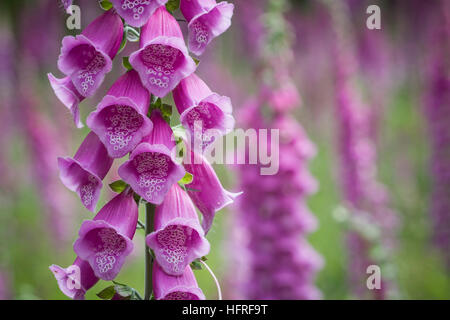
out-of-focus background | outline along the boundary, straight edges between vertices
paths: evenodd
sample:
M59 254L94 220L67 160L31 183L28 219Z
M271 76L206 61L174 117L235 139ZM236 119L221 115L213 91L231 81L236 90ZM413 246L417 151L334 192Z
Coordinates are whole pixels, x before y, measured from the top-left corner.
M385 186L390 198L390 206L397 216L399 223L395 236L396 244L389 262L395 270L399 299L450 299L450 279L445 254L449 254L448 236L436 241L435 232L449 233L448 206L437 225L431 209L436 201L449 201L448 183L440 198L433 196L436 180L433 175L431 161L435 157L432 126L443 121L441 135L450 135L450 105L447 97L446 116L430 119L427 109L432 95L441 93L433 91L433 67L441 51L449 48L448 35L440 38L434 35L449 25L444 8L449 1L393 0L333 0L345 5L346 10L338 12L327 1L291 0L285 10L285 17L290 26L293 57L290 66L291 76L302 97L302 106L292 111L318 150L309 167L319 184L319 190L307 199L310 210L318 219L318 229L308 236L309 243L324 257L324 265L317 275L316 284L325 299L352 299L348 282L347 251L344 234L346 229L336 218L336 211L342 204L342 190L338 176L339 150L336 139L336 119L334 105L334 71L337 15L343 15L346 22L344 37L353 53L358 90L373 114L373 135L376 146L377 180ZM54 96L46 76L48 72L61 76L56 67L62 36L81 32L66 29L67 14L57 0L3 0L0 7L0 299L64 299L48 266L54 263L63 266L71 264L75 256L72 245L82 220L92 218L92 214L81 205L75 194L66 189L58 178L56 156L72 156L88 131L87 127L79 131L74 126L69 112ZM234 0L235 7L232 26L225 34L214 40L201 58L197 73L216 91L231 97L236 116L249 98L257 94L259 87L258 71L259 43L262 5L258 7L258 1ZM208 236L212 248L208 258L209 265L223 281L237 267L227 246L232 226L228 220L237 208L232 206L220 211ZM142 292L144 287L144 234L138 231L134 240L135 249L116 280L129 285ZM127 47L115 61L113 72L109 74L96 96L81 103L82 120L92 111L117 76L122 73L121 59L137 49L137 43L128 43ZM103 11L95 0L79 0L74 3L81 6L82 29ZM225 186L230 190L239 191L235 167L214 166ZM214 299L217 295L214 283L205 269L194 272L207 298ZM366 7L376 3L381 9L381 30L368 30ZM108 284L101 280L85 297L91 299ZM98 209L111 197L113 193L104 187ZM442 64L444 78L449 76L449 50ZM119 178L110 173L105 179L106 184ZM448 154L440 161L450 163ZM440 147L449 149L448 144Z

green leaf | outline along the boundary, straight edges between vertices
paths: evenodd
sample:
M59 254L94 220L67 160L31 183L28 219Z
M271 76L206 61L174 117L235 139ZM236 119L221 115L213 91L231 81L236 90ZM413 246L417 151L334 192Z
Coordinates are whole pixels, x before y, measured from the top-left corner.
M122 40L118 53L122 52L125 47L127 43L127 36L126 31L124 31Z
M128 70L132 70L133 68L130 63L129 61L129 57L123 57L122 63L124 67Z
M190 265L192 269L197 270L201 270L202 268L202 266L200 262L196 260L194 260Z
M116 286L112 285L104 289L100 292L96 294L100 299L105 300L111 300L114 296L116 292L115 287Z
M194 57L192 57L192 58L196 64L198 66L200 62L200 60Z
M101 2L100 0L100 4L99 2L101 8L106 11L111 9L113 6L111 2L107 0L102 0Z
M117 180L110 184L109 185L113 192L120 193L125 190L128 186L123 180Z
M118 283L113 281L114 285L115 284L114 288L116 293L121 297L124 298L131 299L134 293L134 289L124 284Z
M193 175L191 173L187 172L186 172L184 177L183 178L179 180L179 183L186 185L189 184L193 181Z
M169 0L166 5L166 9L171 12L172 12L178 9L180 4L180 0Z

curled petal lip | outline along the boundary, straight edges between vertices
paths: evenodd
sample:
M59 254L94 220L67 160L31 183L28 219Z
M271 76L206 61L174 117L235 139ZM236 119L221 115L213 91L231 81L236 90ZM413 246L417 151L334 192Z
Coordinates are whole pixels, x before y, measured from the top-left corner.
M132 10L132 8L123 9L120 4L124 1L116 0L112 0L114 6L120 15L123 17L127 24L136 27L142 27L148 20L158 7L166 4L168 0L150 0L150 3L146 5L144 11L139 19L131 19L129 15L126 10Z
M232 113L232 107L230 98L225 96L221 96L215 93L213 93L207 97L199 102L183 111L180 116L180 121L186 129L188 126L186 118L189 113L203 103L210 103L218 107L223 113L223 120L218 128L209 128L211 129L215 129L219 131L223 135L230 133L233 129L235 124L235 120L231 113Z
M73 80L74 75L75 76L78 70L75 68L68 66L71 64L65 61L65 57L71 52L71 50L80 45L86 44L92 46L97 52L101 54L105 62L105 66L103 68L99 73L101 74L102 78L95 85L92 90L90 90L88 94L84 95L81 92L80 88L77 87L77 82L73 81L73 82L79 93L83 96L88 97L92 96L101 84L103 82L105 74L110 72L112 69L112 61L108 54L105 53L102 49L97 46L88 38L81 34L74 37L70 36L64 37L62 43L61 53L58 59L58 67L60 70L62 72Z
M188 219L179 217L172 220L167 223L159 229L147 235L146 240L147 245L151 248L155 250L160 246L157 240L157 237L160 232L171 226L180 226L187 227L191 229L196 232L199 237L195 246L190 248L189 247L189 252L186 258L186 265L178 272L167 268L166 263L162 260L162 258L159 254L155 252L156 258L160 267L168 274L176 276L182 275L186 266L190 263L197 258L203 257L209 253L210 249L210 245L204 236L204 232L202 228L199 224L197 220L193 219Z
M177 86L180 81L194 72L197 66L192 58L190 57L183 39L175 37L171 37L159 36L147 42L142 48L130 55L129 62L138 71L142 84L152 93L161 98L165 96ZM146 66L142 63L140 55L148 46L158 44L172 47L180 51L184 57L183 65L174 72L174 79L171 80L168 87L164 89L161 88L149 87L147 79Z
M64 294L70 298L75 299L78 295L78 298L82 298L84 297L80 297L87 291L85 289L79 281L80 280L67 273L66 269L63 268L57 265L54 264L49 267L50 270L54 275L58 283L58 285L60 289ZM71 289L73 290L68 289L62 282L62 281L66 281L68 280L72 281L70 282L80 286L80 290L79 288L78 291L82 291L82 294L78 294L76 289Z
M97 202L100 195L100 189L102 188L103 184L101 179L76 160L70 157L58 157L58 164L60 171L60 178L63 184L70 190L79 194L80 198L81 196L79 190L80 184L74 184L72 180L67 175L66 170L73 164L78 166L88 174L94 177L95 181L98 185L95 191L96 191L90 204L86 208L92 212L96 211L95 210L95 206Z
M198 56L202 55L205 50L207 45L215 38L226 31L231 25L231 20L233 13L234 5L225 1L223 1L201 12L196 15L190 20L188 24L188 28L191 34L195 23L200 19L205 18L213 12L213 11L218 10L220 13L220 18L216 19L213 24L207 23L208 30L211 34L207 41L204 45L195 45L190 37L189 44L189 50Z
M195 295L197 296L199 300L204 300L206 299L201 289L200 288L191 286L192 287L184 286L177 286L173 288L164 293L164 295L156 299L163 299L167 296L173 293L178 292L190 293Z
M185 173L185 168L177 163L174 158L174 154L165 145L159 144L151 144L144 142L139 144L131 154L130 159L120 166L118 170L119 175L139 194L138 190L142 189L136 184L135 178L135 174L131 172L129 167L136 156L142 153L158 153L163 154L169 157L174 165L174 169L172 173L168 177L168 185L169 189L171 185L184 177ZM151 202L159 206L164 200L164 196L162 196L157 199L153 199ZM144 197L141 193L140 195L145 199L145 195Z
M114 158L120 158L124 156L133 149L137 145L141 142L142 138L146 136L150 133L153 128L153 124L149 118L144 114L140 110L137 105L133 100L128 97L117 97L110 95L106 95L102 100L95 111L90 114L87 119L87 124L89 128L97 134L99 138L105 146L108 151L109 155ZM95 123L98 116L104 109L116 105L124 105L133 108L136 112L142 116L143 122L141 130L138 130L139 133L135 132L133 137L134 142L130 144L130 148L128 148L123 152L118 153L111 150L111 147L102 131L104 131L99 129Z
M75 125L76 123L77 128L81 128L84 126L80 119L79 108L79 103L84 99L75 87L72 89L68 88L65 82L66 79L60 79L56 78L52 73L47 73L48 79L53 90L58 99L70 110L74 119ZM76 92L72 91L75 90Z
M134 247L132 240L118 230L118 228L113 226L107 222L103 220L85 220L82 225L79 232L79 238L75 242L73 246L74 250L80 258L90 263L93 270L96 276L104 280L111 280L115 278L119 272L124 262L126 257L131 253ZM92 264L92 258L93 250L91 253L89 249L84 248L83 243L84 237L91 231L97 229L104 229L102 228L112 229L125 240L126 244L126 248L120 255L116 264L115 270L107 274L107 275L99 273L97 269Z

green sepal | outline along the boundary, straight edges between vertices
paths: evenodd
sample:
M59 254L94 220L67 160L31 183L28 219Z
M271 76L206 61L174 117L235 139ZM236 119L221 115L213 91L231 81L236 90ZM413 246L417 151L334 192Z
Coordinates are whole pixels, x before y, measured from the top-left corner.
M115 290L115 286L114 285L110 285L112 286L107 287L98 293L96 294L100 299L105 300L111 300L114 296L116 292Z
M184 185L188 185L188 184L192 183L193 179L193 175L191 173L187 172L186 172L183 178L178 181L180 183Z
M122 62L123 65L128 71L133 69L133 68L130 63L129 61L129 57L123 57Z
M106 0L103 0L99 2L101 8L106 11L111 9L113 6L113 5L110 1Z
M166 9L170 12L172 12L178 9L180 4L180 0L169 0L166 4Z
M192 269L197 270L202 270L202 266L200 262L199 263L198 259L197 259L193 261L190 265Z
M125 182L122 180L117 180L108 185L111 189L111 190L117 193L120 193L124 191L129 185Z

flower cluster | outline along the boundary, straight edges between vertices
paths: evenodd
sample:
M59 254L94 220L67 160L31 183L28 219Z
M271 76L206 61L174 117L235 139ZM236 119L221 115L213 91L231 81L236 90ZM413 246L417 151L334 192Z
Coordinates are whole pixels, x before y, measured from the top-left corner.
M195 73L197 65L188 52L201 55L208 44L230 26L234 6L225 2L217 3L213 0L181 0L180 8L188 23L189 41L186 45L178 22L166 8L166 0L148 0L144 1L112 0L112 7L95 20L76 37L68 36L63 39L58 65L65 78L59 79L49 74L50 83L57 97L71 112L78 128L83 126L78 108L81 101L94 95L112 68L112 62L132 27L140 27L139 49L130 55L125 73L117 79L86 121L90 131L73 157L58 157L61 181L67 188L77 193L82 203L88 210L95 212L105 177L110 170L114 160L129 155L128 159L117 169L120 177L118 194L99 211L94 218L83 222L73 247L77 257L73 264L65 269L55 265L50 266L62 292L73 299L82 299L87 291L100 279L109 281L115 279L133 248L133 239L138 223L138 204L144 202L154 207L154 221L145 222L155 228L146 233L146 244L153 252L153 296L157 299L205 299L189 265L209 253L210 246L205 236L212 224L215 213L232 202L237 195L224 190L211 165L202 157L202 149L188 147L182 163L176 158L178 141L189 146L191 140L199 139L202 148L213 142L207 131L212 130L223 136L235 126L230 99L213 92ZM175 139L168 117L171 113L161 99L173 91L174 100L187 136L193 139ZM182 182L186 176L193 178L187 189ZM194 207L204 215L201 223Z
M238 298L253 299L319 299L322 295L314 285L315 274L323 264L322 257L307 243L307 234L316 229L317 221L308 208L306 203L307 197L317 190L317 182L308 171L308 162L315 154L315 147L290 112L301 105L300 96L289 75L289 57L291 52L288 46L274 46L273 34L289 34L284 28L283 15L284 4L276 1L267 1L264 16L273 23L264 25L264 41L266 52L266 73L271 80L261 83L258 97L248 102L239 118L244 127L258 129L267 128L276 129L277 135L272 130L267 141L258 136L256 145L267 150L276 150L270 144L279 144L279 154L273 155L279 162L279 171L273 175L261 175L259 170L266 165L260 162L256 165L243 165L239 167L240 185L246 196L239 200L235 223L239 229L235 237L244 243L247 256L242 258L237 262L245 265L246 274L241 277L245 279L241 289L243 295ZM276 32L273 28L283 26L283 31ZM271 51L275 47L277 51Z

